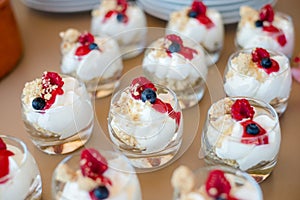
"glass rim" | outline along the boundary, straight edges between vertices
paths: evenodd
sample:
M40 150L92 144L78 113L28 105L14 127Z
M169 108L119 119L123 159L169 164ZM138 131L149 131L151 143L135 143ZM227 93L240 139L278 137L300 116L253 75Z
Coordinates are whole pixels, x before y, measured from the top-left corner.
M242 74L239 70L234 67L233 67L232 63L232 59L236 57L240 54L242 53L251 54L252 51L256 48L261 48L259 47L254 47L252 48L240 49L231 54L228 59L227 64L227 68L229 68L233 70L233 71L237 73L241 76L246 77L252 77L254 76L245 75L247 74ZM280 76L288 71L289 71L290 67L290 62L288 57L284 54L278 51L274 51L272 50L266 49L270 55L270 57L275 56L280 56L284 57L287 61L288 67L279 73L278 73L274 76L276 77ZM269 75L268 76L265 80L268 80L274 78ZM226 76L227 72L225 75Z
M210 126L217 132L219 137L222 136L223 136L226 138L231 138L235 141L241 140L246 141L251 141L255 139L264 138L267 136L269 136L273 131L274 133L276 128L279 124L279 119L276 110L269 104L261 100L249 97L241 96L236 96L232 97L226 97L222 99L221 100L223 100L226 98L233 100L243 99L247 99L249 101L250 105L254 107L251 103L251 102L255 102L259 105L261 105L268 108L272 115L275 119L274 119L276 122L272 128L264 134L263 135L248 137L238 137L224 134L224 133L212 124L210 119L209 114L215 103L219 102L220 100L216 102L213 104L211 106L208 111L207 118L207 120Z
M17 173L22 170L23 166L24 166L26 161L28 160L28 156L29 152L27 147L25 143L20 139L13 136L4 135L0 134L0 138L3 138L14 142L19 144L21 148L17 147L18 149L23 148L20 150L24 150L22 152L23 154L22 159L19 165L18 164L18 169L13 171L1 178L0 179L0 184L3 180L4 184L7 180L8 181L14 177L16 173ZM11 145L12 146L16 147L17 146ZM15 156L14 154L12 157Z

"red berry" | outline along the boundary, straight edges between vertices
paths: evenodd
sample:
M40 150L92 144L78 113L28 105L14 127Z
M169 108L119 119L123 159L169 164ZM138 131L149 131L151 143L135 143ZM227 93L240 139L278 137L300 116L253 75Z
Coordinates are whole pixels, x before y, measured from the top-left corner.
M105 158L96 150L92 148L90 148L82 151L81 156L80 166L82 174L94 180L95 180L98 178L102 179L103 175L103 174L108 168L107 162Z
M8 156L4 156L0 155L0 179L4 177L9 174L9 161ZM8 180L4 180L5 183ZM2 183L1 181L0 183Z
M263 31L269 32L272 33L277 33L281 31L276 27L272 25L268 25L270 26L263 26Z
M0 139L0 150L6 150L7 146L6 148L6 145L2 139L1 137Z
M175 42L179 44L181 47L183 45L183 41L182 41L181 37L177 36L179 35L172 34L170 34L165 37L165 38L171 41L171 42Z
M205 25L207 29L208 29L214 26L214 24L210 18L206 16L199 15L197 18L200 23Z
M155 104L152 104L153 109L154 109L159 112L161 113L165 113L168 112L168 106L161 100L157 98L155 102L153 103Z
M245 144L254 144L258 145L267 144L269 143L268 138L268 136L264 134L266 134L267 133L265 129L263 128L257 123L251 120L248 120L241 123L241 126L242 124L244 130L241 142ZM250 123L251 124L255 125L258 129L258 133L257 133L254 135L250 133L248 133L247 128L247 127ZM262 136L264 135L266 136Z
M198 13L198 15L205 15L206 13L207 8L206 7L203 3L202 1L194 0L191 6L191 10L192 10Z
M185 57L186 59L191 60L193 59L194 55L194 54L198 54L198 52L194 49L187 47L181 47L181 51L179 53Z
M252 119L255 113L253 108L250 104L248 100L244 99L237 99L234 103L231 108L231 114L232 118L238 121L242 120L243 119L248 118Z
M226 196L226 197L231 195L229 195L230 193L231 187L230 183L226 178L223 171L219 170L211 170L206 181L206 189L207 193L210 197L217 198L225 194Z
M259 62L264 58L269 58L270 56L270 55L267 50L266 50L262 48L257 48L251 52L252 57L252 61L255 62Z
M258 67L263 69L267 74L271 74L273 72L278 72L280 68L278 62L275 60L271 58L270 58L272 65L271 63L271 67L267 68L265 68L265 67L260 64L262 63L258 63Z
M269 4L265 5L265 6L261 8L259 15L260 16L260 20L265 21L272 22L274 19L274 11L271 5Z
M277 38L278 43L282 46L284 46L287 42L286 38L284 34L280 34Z
M89 45L82 45L84 46L80 46L76 49L75 54L77 56L83 56L87 54L92 50L89 49Z
M148 88L154 90L152 91L156 91L157 90L153 83L146 78L144 77L138 77L133 80L130 86L130 91L133 98L137 100L141 99L141 95L144 90Z
M86 32L88 33L84 33L79 36L78 40L82 45L86 45L90 44L94 42L94 36L90 33Z
M46 79L50 79L50 84L53 85L57 85L58 87L62 87L64 83L61 76L58 73L54 72L48 72L42 76L44 77L42 78Z

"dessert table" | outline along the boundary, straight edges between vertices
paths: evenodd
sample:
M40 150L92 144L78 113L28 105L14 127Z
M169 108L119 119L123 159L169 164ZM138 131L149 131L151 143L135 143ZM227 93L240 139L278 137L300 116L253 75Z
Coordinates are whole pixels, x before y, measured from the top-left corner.
M42 176L43 188L42 199L47 200L51 199L51 179L54 168L66 155L48 155L38 150L31 142L22 122L20 96L25 83L41 75L44 70L60 72L60 41L59 33L71 27L81 30L89 30L91 17L90 12L70 13L50 13L34 10L25 6L20 0L11 0L12 5L21 33L23 44L23 55L15 69L5 77L0 80L0 92L1 96L0 105L0 134L16 136L24 141L35 158L39 167ZM198 158L200 146L200 138L207 111L212 102L223 95L220 79L227 62L229 55L235 51L234 42L234 37L236 29L236 23L225 26L225 41L221 56L215 67L210 68L207 89L199 105L183 112L185 124L182 148L174 161L162 169L150 172L138 174L144 200L159 199L172 199L172 190L170 180L173 170L183 164L195 169L204 166L204 161ZM260 185L263 191L264 199L268 200L299 199L300 195L300 161L299 157L300 145L296 143L300 137L299 133L300 93L300 84L293 80L291 95L286 113L280 117L282 139L278 162L271 176ZM95 113L95 127L91 138L85 146L90 147L97 145L104 149L111 148L107 135L107 117L109 109L110 96L94 101ZM300 35L300 0L278 0L275 9L291 15L294 21L296 37L294 55L300 54L300 46L298 42ZM125 72L141 64L142 55L124 61ZM165 27L166 21L147 15L148 27Z

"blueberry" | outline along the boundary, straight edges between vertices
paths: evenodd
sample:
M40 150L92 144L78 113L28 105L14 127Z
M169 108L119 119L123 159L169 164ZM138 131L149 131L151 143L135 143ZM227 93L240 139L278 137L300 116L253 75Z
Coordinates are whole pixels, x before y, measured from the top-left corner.
M122 13L118 13L116 18L117 18L118 23L119 22L123 22L124 20L124 15Z
M197 13L197 12L191 10L190 12L189 10L188 16L191 18L196 18L198 14Z
M271 67L272 66L272 62L270 58L264 58L261 60L261 64L263 68L267 69Z
M153 90L149 88L148 88L144 90L141 95L141 100L144 102L149 101L152 105L156 100L156 92Z
M171 42L173 43L169 46L168 50L172 53L181 51L180 50L180 44L176 42Z
M108 198L109 194L109 193L108 189L104 186L100 186L96 188L96 190L95 188L93 192L95 197L100 200Z
M263 25L263 21L262 20L258 20L255 22L255 26L258 27L262 27Z
M95 43L91 43L90 45L89 43L89 48L90 50L99 49L98 45Z
M33 99L32 103L32 107L36 110L41 110L45 107L46 103L44 99L40 97L35 97L37 98Z
M252 124L248 124L246 127L246 132L249 134L253 135L257 135L259 132L259 127L254 123L250 123Z

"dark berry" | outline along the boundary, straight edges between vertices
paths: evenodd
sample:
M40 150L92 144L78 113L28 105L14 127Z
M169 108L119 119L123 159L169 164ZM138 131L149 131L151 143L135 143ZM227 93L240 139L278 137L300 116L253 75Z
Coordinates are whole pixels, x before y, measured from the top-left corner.
M272 66L272 62L270 58L263 58L261 61L261 66L266 69L270 68Z
M36 110L41 110L45 107L46 103L44 99L40 97L36 97L38 98L33 99L32 103L32 107Z
M104 186L100 186L95 189L94 190L94 196L98 199L100 200L108 198L109 194L109 193L108 189Z
M120 13L118 13L116 18L117 18L118 23L119 22L123 22L124 20L124 16L125 18L124 14Z
M218 197L214 199L217 200L226 200L226 198L224 198L221 196Z
M246 127L246 132L249 134L253 135L257 135L259 132L259 127L254 123L250 123L252 124L248 124Z
M258 27L262 27L263 25L263 21L262 20L258 20L255 22L255 26Z
M192 18L196 18L198 14L197 12L191 10L188 14L189 17Z
M144 90L141 95L141 100L144 102L148 101L152 104L155 103L156 99L156 92L153 90L149 88L148 88Z
M89 48L90 50L99 49L98 45L95 43L91 43L90 45L89 43Z
M177 52L179 52L181 48L179 43L175 42L172 42L173 43L169 46L168 50L172 53Z

